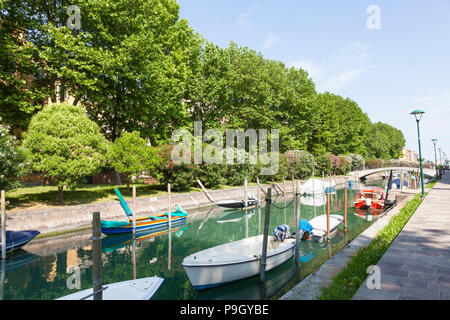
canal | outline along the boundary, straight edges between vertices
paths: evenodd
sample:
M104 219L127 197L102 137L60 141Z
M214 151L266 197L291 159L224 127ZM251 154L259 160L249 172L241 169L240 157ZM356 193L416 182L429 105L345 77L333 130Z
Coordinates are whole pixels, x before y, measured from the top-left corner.
M332 255L342 249L347 241L351 241L375 221L362 214L358 213L352 205L356 190L348 190L348 232L345 236L342 226L332 239L330 244L306 241L300 243L300 267L296 268L294 258L266 274L266 281L264 285L259 285L259 277L254 277L224 286L200 292L193 288L181 264L185 257L195 252L221 244L257 235L263 233L264 213L265 208L234 211L224 211L216 207L191 212L187 223L183 225L174 225L170 234L165 230L159 230L140 235L134 241L129 235L109 236L102 239L103 280L104 284L157 275L164 278L164 282L152 299L264 299L276 296L288 285L293 286L319 267ZM75 287L78 283L81 289L92 288L92 251L88 231L56 238L37 239L0 264L3 284L0 288L0 299L9 300L35 299L40 300L54 299L78 291ZM293 195L275 197L274 203L278 208L272 205L270 219L270 232L278 225L287 224L294 228L295 221ZM301 218L309 220L316 216L327 213L323 196L301 198ZM344 189L338 189L331 197L331 213L344 214ZM373 182L369 185L382 185L383 181Z

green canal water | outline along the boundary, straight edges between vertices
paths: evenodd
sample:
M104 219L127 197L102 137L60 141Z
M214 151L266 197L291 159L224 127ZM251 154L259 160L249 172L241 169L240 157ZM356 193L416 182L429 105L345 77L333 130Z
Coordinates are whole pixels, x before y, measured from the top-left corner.
M262 234L265 208L234 211L224 211L216 207L191 213L187 224L174 226L170 234L165 230L159 230L140 236L134 241L130 236L108 236L102 240L103 280L104 284L157 275L164 278L164 282L152 299L265 299L278 296L314 271L332 255L340 250L375 221L357 215L352 203L357 190L348 190L348 232L345 236L342 226L329 244L307 241L302 241L300 247L300 261L298 269L293 258L277 268L267 273L264 285L259 285L259 277L250 278L224 286L200 292L193 288L182 266L183 259L187 256L201 250L225 243ZM79 278L80 290L92 288L92 250L88 232L72 234L56 239L35 240L0 264L3 283L0 287L0 299L9 300L36 299L55 299L79 290L73 287ZM271 207L270 222L270 233L277 225L287 224L294 228L294 215L295 203L291 202L292 195L276 197L274 203L279 208ZM324 198L319 197L314 198L302 198L301 217L309 220L316 216L325 214ZM331 213L344 214L344 190L341 189L331 196ZM371 181L371 185L383 183Z

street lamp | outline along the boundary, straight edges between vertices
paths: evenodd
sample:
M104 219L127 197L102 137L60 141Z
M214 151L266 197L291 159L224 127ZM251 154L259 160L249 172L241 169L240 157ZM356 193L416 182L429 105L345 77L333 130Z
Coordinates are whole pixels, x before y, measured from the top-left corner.
M438 141L438 139L434 139L430 140L432 141L434 145L435 161L436 177L438 176L438 170L437 157L436 148L436 144Z
M425 112L420 110L416 110L412 112L411 111L411 115L414 115L416 120L417 126L418 137L419 153L420 170L421 174L421 181L422 195L422 199L424 196L424 180L422 163L421 148L420 138L420 134L419 123L422 117Z

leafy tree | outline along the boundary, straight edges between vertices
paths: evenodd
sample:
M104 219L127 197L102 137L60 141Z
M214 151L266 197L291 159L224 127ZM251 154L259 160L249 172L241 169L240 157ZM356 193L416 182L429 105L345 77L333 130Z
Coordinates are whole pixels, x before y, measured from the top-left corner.
M9 135L7 128L6 128L0 124L0 190L7 190L19 186L18 178L25 174L27 171L27 164L26 159L25 152L22 148L18 146L15 138Z
M97 122L110 140L115 141L123 130L130 131L139 130L144 137L149 137L154 145L168 139L172 130L186 125L189 115L183 102L187 81L192 77L190 64L194 64L201 45L201 40L188 25L186 20L179 19L179 5L173 0L138 0L134 1L122 0L80 0L77 4L81 9L82 17L81 30L70 30L66 27L49 23L45 28L55 45L40 53L49 63L47 71L65 80L66 85L75 97L75 102L80 102L85 106L89 116Z
M89 119L82 108L63 103L64 104L51 104L33 116L28 130L24 135L23 145L28 151L30 155L32 168L51 180L54 185L58 187L60 201L63 202L63 190L66 185L73 190L82 182L83 178L96 173L105 162L105 155L107 151L107 142L100 132L99 126Z
M123 173L127 175L127 188L129 193L129 187L130 181L140 181L139 177L144 171L151 175L155 176L157 167L160 163L157 150L150 146L148 146L145 140L141 138L139 132L131 132L133 133L124 132L119 139L114 142L109 149L108 158L112 167L120 173Z

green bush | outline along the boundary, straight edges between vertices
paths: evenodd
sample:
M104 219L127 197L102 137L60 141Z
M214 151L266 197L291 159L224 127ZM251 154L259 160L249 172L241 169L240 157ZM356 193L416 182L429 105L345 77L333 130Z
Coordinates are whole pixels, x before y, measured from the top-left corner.
M339 161L336 168L335 166L335 170L336 174L341 175L345 175L349 172L351 171L352 160L350 157L346 156L340 156L338 157Z
M320 155L315 157L315 175L319 177L320 176L325 175L325 176L333 174L332 173L332 159L326 154L322 155Z
M73 190L88 176L95 174L105 163L108 143L101 133L98 125L88 118L84 109L67 103L49 105L33 116L28 131L24 135L23 145L29 153L33 170L42 172L44 176L52 181L54 185L58 187L60 201L63 201L63 189L66 185Z
M185 192L189 191L195 182L194 167L192 164L176 164L172 161L171 157L172 155L173 145L163 145L157 148L161 163L158 169L158 174L160 183L164 185L171 183L171 190L181 192Z
M351 160L351 170L360 170L365 168L366 162L364 158L360 155L352 153L347 155Z
M280 181L284 179L289 178L290 175L289 170L289 165L287 157L283 154L278 153L274 152L270 152L262 156L267 159L271 159L278 164L278 168L274 168L275 172L270 175L264 175L260 173L263 168L269 168L274 164L270 162L263 164L261 160L261 154L258 158L258 161L256 165L254 165L254 170L252 170L252 181L256 181L256 178L259 177L260 182L266 183L272 181Z
M133 133L124 132L119 139L114 142L109 149L108 154L108 158L110 161L111 165L117 172L127 174L128 183L133 182L141 182L140 176L144 171L148 174L154 176L156 175L156 169L160 164L160 158L158 157L158 153L156 149L150 146L148 146L145 140L141 138L138 132L131 132Z
M295 177L299 179L305 179L309 178L312 174L315 166L314 156L308 152L303 150L290 150L285 153L289 165L288 170L290 174L294 174Z
M194 166L194 170L195 178L200 180L206 189L207 188L216 189L220 187L225 182L224 175L225 170L224 169L226 166L219 164L203 164Z

